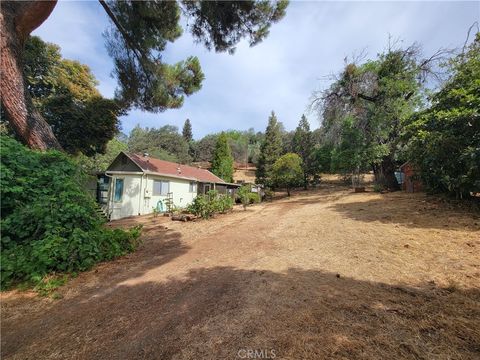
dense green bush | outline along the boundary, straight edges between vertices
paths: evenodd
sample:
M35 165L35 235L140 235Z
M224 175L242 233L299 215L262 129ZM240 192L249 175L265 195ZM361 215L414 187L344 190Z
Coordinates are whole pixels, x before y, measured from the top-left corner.
M251 191L251 186L249 185L242 185L238 190L236 195L237 199L241 202L245 210L248 205L255 203L259 203L261 200L259 194Z
M304 174L302 166L302 160L297 154L291 153L287 153L278 158L275 162L272 168L272 180L275 187L280 188L285 188L289 197L290 195L291 189L302 184Z
M1 174L0 178L1 196L1 283L2 289L16 282L28 281L37 282L48 273L86 270L97 262L113 258L135 249L140 231L137 227L128 231L107 229L103 225L103 221L96 211L95 202L83 187L84 175L76 164L65 154L55 151L41 152L30 150L9 137L1 136Z
M189 206L188 205L187 211L197 216L207 219L211 217L215 212L215 208L214 208L212 203L207 195L198 195Z
M459 198L469 198L471 193L480 193L480 60L480 32L467 51L455 57L449 63L452 75L439 91L430 98L431 104L429 108L416 114L409 120L405 135L408 140L407 147L409 157L419 169L424 183L430 191L448 193Z
M218 194L218 192L214 190L210 190L206 195L198 195L190 205L188 206L187 211L197 216L207 219L214 215L216 213L225 213L233 207L233 200L230 196Z
M216 199L217 208L220 213L225 213L232 209L234 202L232 197L228 195L218 195Z

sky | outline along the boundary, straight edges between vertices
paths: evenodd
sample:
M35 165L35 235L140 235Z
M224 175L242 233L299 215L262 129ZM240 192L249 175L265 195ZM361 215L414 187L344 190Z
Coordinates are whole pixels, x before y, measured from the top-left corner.
M185 98L184 107L159 113L151 113L133 110L121 119L122 131L127 134L138 124L143 127L160 127L167 124L178 126L181 130L185 119L189 118L192 124L194 137L198 139L209 133L230 129L245 130L253 127L257 131L264 131L270 112L274 111L287 130L294 130L302 114L306 115L312 128L319 127L319 120L316 114L308 112L312 92L326 88L329 84L328 76L341 71L345 57L365 51L368 58L373 58L386 47L389 35L400 40L407 46L416 41L422 44L425 56L442 47L461 47L466 39L468 28L476 21L480 21L480 1L466 2L351 2L291 1L285 17L279 22L272 25L269 36L261 43L251 49L245 41L239 44L234 55L207 51L201 44L195 44L187 31L176 41L168 46L164 54L165 61L172 63L193 55L199 58L205 77L201 91ZM102 33L109 25L108 19L98 1L60 1L50 16L34 33L46 41L57 44L61 47L63 57L77 60L89 66L99 82L98 90L106 97L113 97L117 79L112 78L113 63L106 50Z

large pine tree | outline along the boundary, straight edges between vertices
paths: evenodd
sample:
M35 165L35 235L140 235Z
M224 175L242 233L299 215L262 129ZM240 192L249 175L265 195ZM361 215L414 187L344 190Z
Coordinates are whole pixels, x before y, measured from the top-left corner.
M218 52L226 51L232 53L240 40L246 38L250 45L256 45L268 35L270 26L284 16L288 1L125 1L99 0L99 8L103 9L112 24L104 34L109 55L113 58L114 68L113 73L118 80L116 99L123 109L136 108L153 112L157 112L182 106L185 97L198 91L204 78L198 58L191 56L175 64L168 64L163 61L163 53L168 43L175 42L182 34L181 23L186 23L195 40ZM25 41L30 33L42 24L51 14L57 1L2 1L0 9L0 42L2 69L0 80L0 94L3 113L19 139L32 148L41 149L62 148L53 131L33 103L30 94L26 89L23 69Z
M234 159L233 158L230 147L228 143L228 138L226 134L222 132L218 138L216 144L214 155L212 162L212 167L211 171L222 179L227 182L233 182L233 170L234 172L233 163Z
M269 118L264 140L261 147L259 159L257 164L256 177L256 182L268 186L272 186L272 173L271 173L273 165L277 159L282 155L282 142L281 125L278 121L273 110Z
M312 133L308 122L304 114L301 119L296 129L293 137L292 146L294 152L300 156L302 160L303 178L303 184L305 189L307 189L308 181L310 175L314 173L312 157L313 151L313 145Z

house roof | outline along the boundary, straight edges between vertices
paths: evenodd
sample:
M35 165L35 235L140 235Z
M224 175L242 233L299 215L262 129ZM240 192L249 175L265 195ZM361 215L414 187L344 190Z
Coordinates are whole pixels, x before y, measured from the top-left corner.
M158 159L148 156L137 154L131 154L123 153L129 158L130 158L142 171L170 177L194 180L201 182L226 184L226 182L209 171L208 170Z

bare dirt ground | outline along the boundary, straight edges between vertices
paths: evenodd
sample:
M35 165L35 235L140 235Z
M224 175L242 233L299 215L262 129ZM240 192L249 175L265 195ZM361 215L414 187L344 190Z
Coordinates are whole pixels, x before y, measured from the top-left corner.
M144 217L117 222L115 226L144 223L144 244L137 252L79 275L59 290L64 297L59 300L38 297L28 292L8 292L2 294L1 354L3 359L226 359L247 358L249 349L280 359L480 359L480 216L444 203L423 194L392 193L388 194L367 193L357 194L337 185L324 184L319 190L295 194L291 199L283 199L220 216L212 220L187 223L172 222L165 218Z

